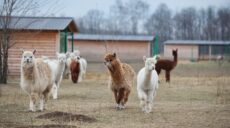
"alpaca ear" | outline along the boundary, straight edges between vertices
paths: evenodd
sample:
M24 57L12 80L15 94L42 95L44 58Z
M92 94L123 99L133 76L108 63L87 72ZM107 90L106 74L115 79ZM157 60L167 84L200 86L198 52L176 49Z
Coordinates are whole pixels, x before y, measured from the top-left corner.
M70 56L68 55L70 54L67 50L66 55L66 56Z
M24 51L25 50L21 49L23 55L24 52Z
M143 60L145 63L146 59L146 56L143 56Z
M36 49L34 49L33 52L34 55L36 53Z
M56 56L60 55L58 54L60 53L56 52Z
M113 53L113 57L116 57L116 53Z

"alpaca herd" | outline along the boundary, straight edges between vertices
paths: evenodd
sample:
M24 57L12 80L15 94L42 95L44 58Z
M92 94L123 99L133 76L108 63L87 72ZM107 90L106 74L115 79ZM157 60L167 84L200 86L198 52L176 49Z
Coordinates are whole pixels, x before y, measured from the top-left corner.
M30 99L29 110L34 112L36 110L35 105L38 98L40 102L39 110L42 111L45 109L45 102L47 101L49 93L53 94L52 95L53 99L58 99L58 92L62 79L67 78L71 75L70 79L71 79L73 83L77 83L81 82L85 78L87 65L87 61L80 56L80 51L69 52L65 53L56 53L57 59L50 59L47 57L35 58L35 54L36 50L32 51L23 51L21 61L21 80L20 85L23 90L28 94ZM169 61L158 59L157 56L146 58L148 57L143 56L144 66L145 67L141 68L137 75L137 89L138 97L140 101L141 110L146 113L150 113L152 110L154 98L156 96L156 92L158 88L158 83L159 81L158 76L161 70L161 69L166 70L166 81L169 82L170 72L177 64L177 50L173 50L174 61ZM131 89L134 84L136 74L133 68L129 65L125 63L122 63L116 53L110 53L105 55L104 59L104 63L107 68L110 75L109 81L108 85L112 92L113 92L116 104L116 109L119 110L125 109L125 106L128 100L128 98L131 92ZM173 63L167 67L166 63Z

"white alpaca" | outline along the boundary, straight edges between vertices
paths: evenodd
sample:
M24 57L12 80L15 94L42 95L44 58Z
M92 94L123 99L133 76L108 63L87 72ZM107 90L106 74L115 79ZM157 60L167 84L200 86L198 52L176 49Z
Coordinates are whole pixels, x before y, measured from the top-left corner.
M31 111L36 111L36 110L35 106L37 97L39 97L40 101L40 105L39 110L42 111L44 110L44 102L47 101L48 97L48 95L51 89L54 82L52 71L47 63L45 63L43 59L35 59L34 55L35 53L35 49L33 52L29 51L23 51L21 62L21 72L20 85L23 90L28 94L30 98L30 102L29 109Z
M137 86L138 96L140 100L140 104L143 112L150 113L152 110L153 101L156 94L156 91L158 87L158 77L157 72L153 69L155 69L155 65L157 61L156 59L156 55L154 58L146 58L144 55L143 59L145 63L145 67L142 68L139 72L137 76Z
M85 78L87 66L87 61L83 58L79 56L77 56L77 60L80 64L80 69L79 80L78 81L80 82Z
M67 52L66 55L66 64L65 69L63 75L63 76L69 78L70 73L71 75L70 70L70 65L72 61L75 57L75 54L70 52Z
M56 53L57 56L57 60L51 60L47 59L46 61L49 65L54 75L54 82L52 90L52 93L53 99L57 99L58 95L58 90L60 86L61 81L62 79L66 64L66 54L62 53Z

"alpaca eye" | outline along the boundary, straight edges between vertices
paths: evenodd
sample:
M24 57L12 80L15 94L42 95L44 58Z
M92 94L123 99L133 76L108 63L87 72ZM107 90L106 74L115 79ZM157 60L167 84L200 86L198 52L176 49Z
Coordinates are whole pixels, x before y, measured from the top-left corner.
M32 56L29 57L32 58Z

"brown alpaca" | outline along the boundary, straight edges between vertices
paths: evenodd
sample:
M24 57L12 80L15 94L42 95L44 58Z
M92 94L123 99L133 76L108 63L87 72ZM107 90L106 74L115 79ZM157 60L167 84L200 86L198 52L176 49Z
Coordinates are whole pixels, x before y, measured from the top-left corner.
M78 81L78 79L80 71L80 65L78 61L74 60L73 59L70 65L70 68L72 81L73 83L77 83Z
M177 53L178 49L174 50L172 50L172 54L174 58L173 62L172 60L160 59L158 60L155 66L156 72L157 70L158 75L160 74L161 70L165 70L165 74L166 82L170 82L170 71L176 67L178 59L178 57Z
M117 103L117 109L124 109L125 107L126 102L128 101L128 97L130 93L131 89L131 87L134 81L135 73L132 67L129 65L125 63L122 63L116 55L116 53L112 54L109 54L105 55L105 62L104 62L108 69L110 74L109 86L112 91L113 91L116 103Z

